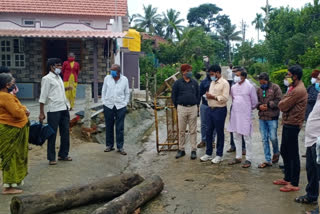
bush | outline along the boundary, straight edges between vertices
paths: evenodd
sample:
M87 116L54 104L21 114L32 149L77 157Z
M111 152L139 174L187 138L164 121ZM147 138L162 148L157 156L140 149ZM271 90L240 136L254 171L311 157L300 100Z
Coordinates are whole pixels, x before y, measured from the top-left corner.
M180 67L180 65L179 64L176 64L172 65L166 65L162 67L158 68L157 73L157 86L159 86L163 84L166 79L174 74L179 71Z
M263 72L264 72L268 73L270 69L270 65L267 63L262 63L258 62L253 64L249 67L248 72L249 74L254 75L252 76L258 75Z
M311 86L311 80L310 82L311 76L311 72L312 74L313 69L303 69L303 73L302 80L304 82L306 89L310 84Z
M287 87L284 85L283 81L285 77L288 72L288 70L286 69L281 69L283 70L279 70L271 73L270 78L271 82L272 82L279 85L284 93L285 92L287 91Z

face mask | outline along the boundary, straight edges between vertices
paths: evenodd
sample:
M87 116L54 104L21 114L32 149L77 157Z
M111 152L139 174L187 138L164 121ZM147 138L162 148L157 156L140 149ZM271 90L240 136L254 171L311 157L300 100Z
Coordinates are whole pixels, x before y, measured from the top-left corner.
M315 84L317 80L316 78L311 78L311 84Z
M16 85L15 84L11 85L8 89L8 93L11 93L16 87Z
M191 78L192 76L192 72L187 72L185 76L188 78Z
M290 86L293 82L292 78L290 76L288 79L287 77L284 81L284 85L286 86Z
M234 82L237 83L238 83L242 80L241 79L239 76L235 76L234 78Z
M320 91L320 83L315 83L315 88L319 93Z
M268 89L268 84L264 84L259 87L264 90Z
M113 78L116 78L118 76L117 71L111 70L110 73Z
M68 61L71 62L72 62L76 59L73 57L68 57Z
M216 81L218 79L214 76L212 76L210 77L212 81Z
M59 75L61 73L61 69L59 68L55 68L55 72L54 70L55 74Z

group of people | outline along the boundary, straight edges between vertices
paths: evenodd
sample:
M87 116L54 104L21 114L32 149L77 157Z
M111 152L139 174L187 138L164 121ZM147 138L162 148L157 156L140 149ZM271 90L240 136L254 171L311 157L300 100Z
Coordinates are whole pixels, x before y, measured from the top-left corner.
M39 121L42 123L47 117L47 124L56 132L48 139L47 146L47 158L50 165L56 165L58 161L73 161L69 155L70 147L70 134L69 130L70 116L70 112L74 105L79 72L80 68L79 64L75 61L75 55L70 53L67 61L63 62L57 58L49 58L47 64L47 74L41 79L41 91L39 100L40 108ZM0 69L0 151L1 167L3 174L3 194L17 194L22 193L21 186L28 172L28 151L29 129L30 125L28 117L30 113L26 106L22 105L16 95L18 88L13 77L8 68L2 66ZM105 153L114 150L114 125L116 128L116 144L119 153L123 155L128 154L123 150L124 138L124 122L126 111L126 107L129 101L129 88L128 79L121 74L120 66L115 64L111 66L110 75L105 76L102 92L102 100L104 107L104 111L106 127L106 146ZM60 145L58 155L58 159L56 153L56 140L58 127L60 135ZM45 106L46 105L47 112L45 115Z
M280 191L289 192L299 190L300 164L298 135L306 119L305 140L308 184L306 188L307 194L294 199L299 203L314 203L318 201L320 172L316 159L316 141L319 136L320 122L320 97L319 93L320 71L314 70L311 75L311 85L307 91L302 81L303 71L299 65L290 66L284 80L284 85L288 88L284 96L279 85L271 82L267 73L260 73L259 78L260 87L256 89L247 78L247 73L244 68L229 66L227 81L222 75L221 67L217 65L208 66L206 77L199 85L196 80L192 78L192 67L185 63L181 67L182 78L176 81L172 88L172 100L177 109L179 130L179 149L175 158L185 157L186 128L188 123L191 147L191 159L197 159L197 148L206 147L205 155L199 158L201 162L211 161L214 165L223 161L223 157L225 137L224 131L225 121L228 113L227 104L230 96L232 101L227 129L230 134L230 148L227 152L236 152L235 158L227 164L232 165L242 163L243 168L251 167L253 156L252 142L253 122L253 110L258 110L260 130L265 159L258 167L263 168L269 167L278 162L281 155L284 165L284 178L272 182L276 185L281 185ZM201 121L201 141L197 146L197 113L200 109ZM280 151L278 141L278 122L281 111L282 113L282 135ZM270 141L272 145L273 154L271 157ZM213 158L213 150L216 146L216 154ZM245 162L242 161L242 155L245 155ZM319 213L317 208L314 213ZM215 145L215 137L217 137Z

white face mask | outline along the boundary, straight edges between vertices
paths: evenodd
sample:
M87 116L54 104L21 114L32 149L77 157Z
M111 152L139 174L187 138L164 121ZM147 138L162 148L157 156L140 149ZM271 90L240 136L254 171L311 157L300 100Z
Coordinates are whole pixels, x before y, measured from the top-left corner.
M58 76L61 72L61 69L59 68L55 68L55 71L54 71Z
M283 81L284 85L288 87L290 85L287 79L286 79Z
M317 78L311 78L311 84L315 84L317 80Z
M235 76L234 78L234 82L237 83L239 83L241 80L240 76Z

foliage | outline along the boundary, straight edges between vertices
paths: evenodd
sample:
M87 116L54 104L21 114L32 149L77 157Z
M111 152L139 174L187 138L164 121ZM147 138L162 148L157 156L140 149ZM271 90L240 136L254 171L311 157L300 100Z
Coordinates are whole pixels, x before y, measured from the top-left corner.
M157 71L157 86L159 86L164 83L165 79L166 79L171 76L178 72L180 68L180 64L174 64L172 65L167 65L160 67Z
M304 83L305 87L309 87L307 86L311 85L311 80L310 82L311 76L311 72L312 74L313 69L303 69L303 75L302 80Z
M257 30L258 34L257 41L261 40L259 38L259 31L263 31L264 27L264 24L262 14L256 13L256 17L252 22L252 23L250 24L255 25L255 29Z
M320 65L320 45L317 41L315 44L315 47L311 48L308 48L304 55L300 56L299 59L300 63L306 67L313 68L319 65Z
M164 16L163 22L166 27L166 33L165 38L173 40L174 39L174 35L173 35L175 32L175 37L179 40L180 40L180 36L182 29L183 31L183 26L180 24L185 20L183 19L179 19L180 13L173 9L170 9L165 12L167 13L163 13L163 18Z
M155 70L154 58L153 55L146 55L148 56L140 57L139 61L140 71L140 86L141 84L142 88L145 88L146 84L146 73L148 73L149 77L153 76L156 71Z
M192 71L195 78L196 76L197 80L199 76L199 72L203 70L204 66L204 64L202 60L193 60L191 64L192 66Z
M287 69L281 69L283 70L279 70L271 73L270 78L271 82L272 82L279 85L284 93L285 91L286 93L287 88L284 84L283 81L288 71Z
M187 18L188 22L192 27L199 26L203 27L206 32L210 32L212 27L214 26L214 23L216 20L215 14L216 16L222 9L218 7L214 4L212 4L206 3L208 4L203 4L198 7L190 8Z
M152 33L154 33L156 24L160 22L161 18L162 17L158 14L157 13L157 8L153 8L152 5L148 5L148 6L143 5L144 14L143 15L139 14L137 14L135 20L134 20L137 24L138 27L143 29L147 29L147 32Z
M268 73L270 69L270 64L268 63L263 63L257 62L250 66L249 70L248 68L248 73L252 75L258 75L263 72L264 72Z
M142 52L152 54L153 52L152 45L153 41L151 40L142 40L141 45L141 50Z

